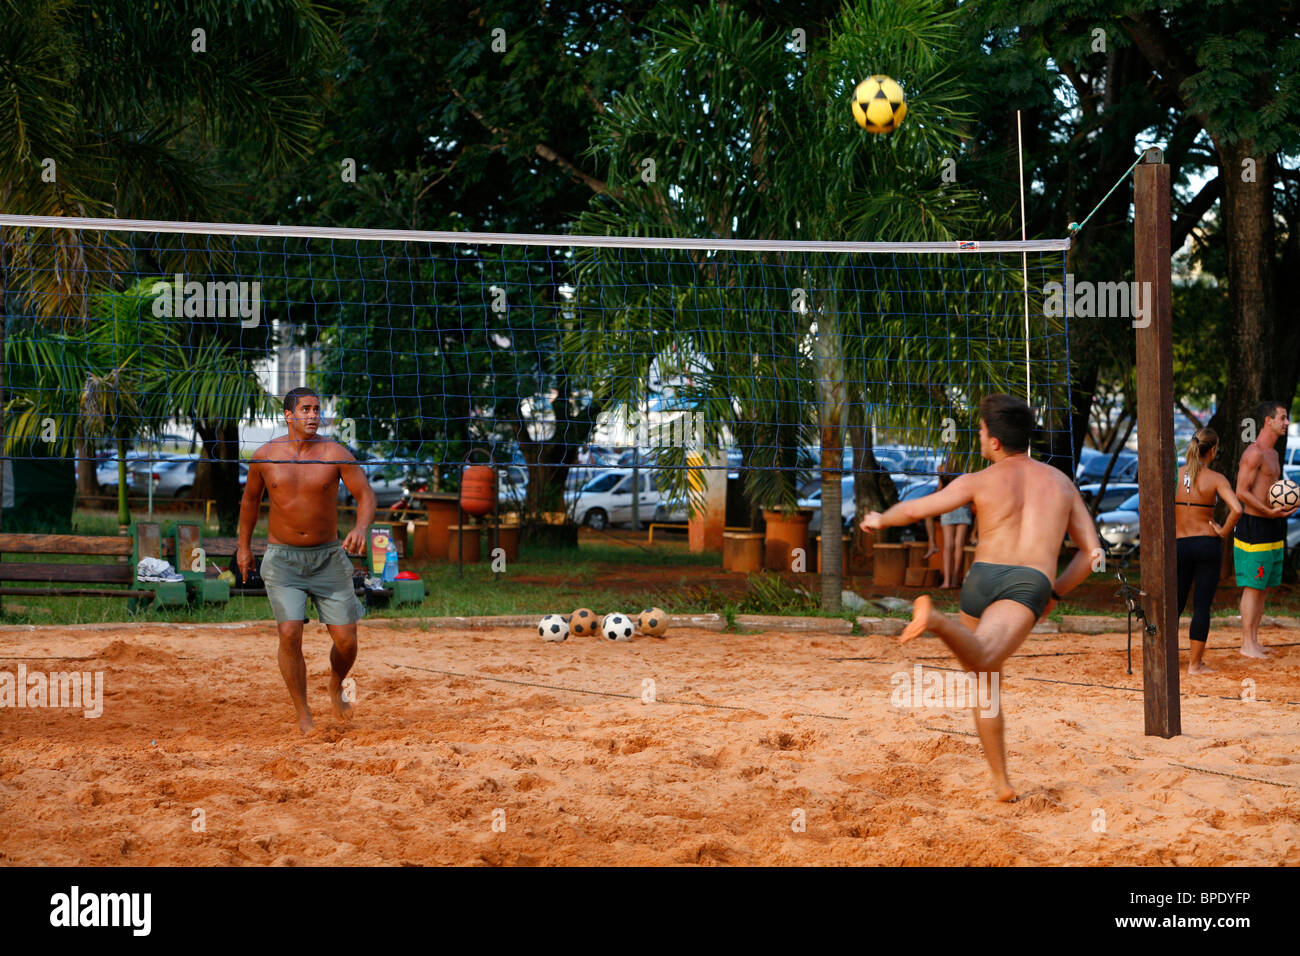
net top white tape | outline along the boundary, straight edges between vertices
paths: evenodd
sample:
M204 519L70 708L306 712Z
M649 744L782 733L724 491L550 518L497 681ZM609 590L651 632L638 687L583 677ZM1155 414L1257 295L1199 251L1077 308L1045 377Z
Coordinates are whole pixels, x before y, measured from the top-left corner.
M73 230L322 239L372 240L479 245L515 245L520 246L641 248L765 252L848 253L1003 253L1068 251L1071 239L996 241L895 242L842 241L738 240L643 237L457 232L247 224L10 215L0 214L0 226Z

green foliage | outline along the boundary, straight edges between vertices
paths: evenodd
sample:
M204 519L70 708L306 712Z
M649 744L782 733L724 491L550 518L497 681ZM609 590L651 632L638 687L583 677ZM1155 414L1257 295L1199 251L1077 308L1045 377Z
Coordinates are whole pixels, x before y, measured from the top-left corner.
M993 226L973 189L940 181L942 160L959 156L973 111L958 14L931 0L904 0L895 4L847 4L806 54L793 51L785 34L733 5L714 3L670 14L655 32L637 83L600 116L591 152L606 163L609 192L596 197L576 225L578 233L764 239L948 240L986 234ZM977 276L899 268L894 257L767 255L748 261L729 253L671 257L590 250L579 254L580 325L564 340L573 368L596 380L595 394L613 404L638 404L653 360L666 351L698 357L695 381L681 397L706 415L708 444L733 440L744 453L747 490L762 506L794 508L797 449L818 442L819 406L864 406L904 436L937 432L940 421L973 396L972 382L991 389L1008 378L998 339L1013 330L971 328L973 316L960 314L955 288L977 293L1019 288L1019 274L1005 270ZM906 123L890 137L872 137L853 126L847 103L856 79L879 71L893 73L913 94ZM672 493L684 494L688 476L680 469L669 472ZM818 381L836 382L830 394L818 394ZM680 450L669 450L664 461L680 465ZM806 305L795 305L795 288L806 292Z

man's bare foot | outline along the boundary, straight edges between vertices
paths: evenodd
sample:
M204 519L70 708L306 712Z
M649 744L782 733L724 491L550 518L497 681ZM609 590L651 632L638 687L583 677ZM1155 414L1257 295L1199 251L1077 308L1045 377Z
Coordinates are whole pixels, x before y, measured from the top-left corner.
M346 720L350 718L352 710L352 705L348 700L336 675L332 674L330 679L329 696L335 712L340 719Z
M314 729L314 723L310 713L302 713L298 719L298 723L301 733L305 735L310 734Z
M1217 670L1203 663L1197 664L1189 664L1188 669L1188 674L1191 675L1213 673Z
M1017 795L1013 788L1007 783L998 788L996 798L997 802L1015 802L1017 799Z
M1267 659L1270 653L1261 645L1256 643L1251 645L1243 644L1239 652L1244 656L1255 659Z
M917 596L913 604L913 616L911 621L903 630L899 639L900 643L906 643L919 635L928 629L932 614L937 616L939 612L934 611L931 600L928 595Z

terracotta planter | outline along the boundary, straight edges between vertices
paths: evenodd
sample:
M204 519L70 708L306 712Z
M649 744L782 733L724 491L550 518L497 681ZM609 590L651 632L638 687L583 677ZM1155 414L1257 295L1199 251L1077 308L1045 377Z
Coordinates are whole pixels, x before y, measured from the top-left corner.
M459 552L463 549L463 563L476 563L481 561L480 526L474 525L452 525L447 528L448 537L447 558L450 562L455 563L459 560Z
M493 528L489 527L484 529L484 539L489 550L489 558L492 559L491 550L495 548L502 548L507 564L519 560L519 525L503 525L495 527L495 544L493 534Z
M764 534L755 532L723 532L723 570L749 573L759 571L763 567Z
M774 571L791 571L793 561L792 552L797 548L803 549L806 560L809 544L808 526L813 512L809 510L801 510L789 515L779 511L764 510L763 514L766 524L764 548L764 567Z
M907 558L905 546L901 544L889 543L876 543L873 550L873 581L876 586L898 587L903 584Z
M458 497L453 494L445 494L428 500L426 504L426 553L429 560L440 561L445 560L448 553L448 528L458 521Z
M924 567L915 566L905 568L904 581L904 586L911 588L920 588L926 586L926 579L930 571Z
M846 579L849 577L849 555L851 535L842 535L842 577ZM823 574L823 536L819 534L816 538L817 554L817 574Z

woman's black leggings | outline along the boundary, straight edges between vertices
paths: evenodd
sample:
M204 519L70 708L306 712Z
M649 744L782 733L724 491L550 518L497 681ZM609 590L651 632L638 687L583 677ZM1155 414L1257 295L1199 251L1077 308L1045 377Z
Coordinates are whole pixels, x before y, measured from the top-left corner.
M1179 537L1176 542L1179 612L1180 616L1186 606L1189 594L1195 584L1195 595L1190 630L1190 640L1205 642L1208 635L1210 620L1210 610L1220 575L1221 561L1221 540L1217 535Z

